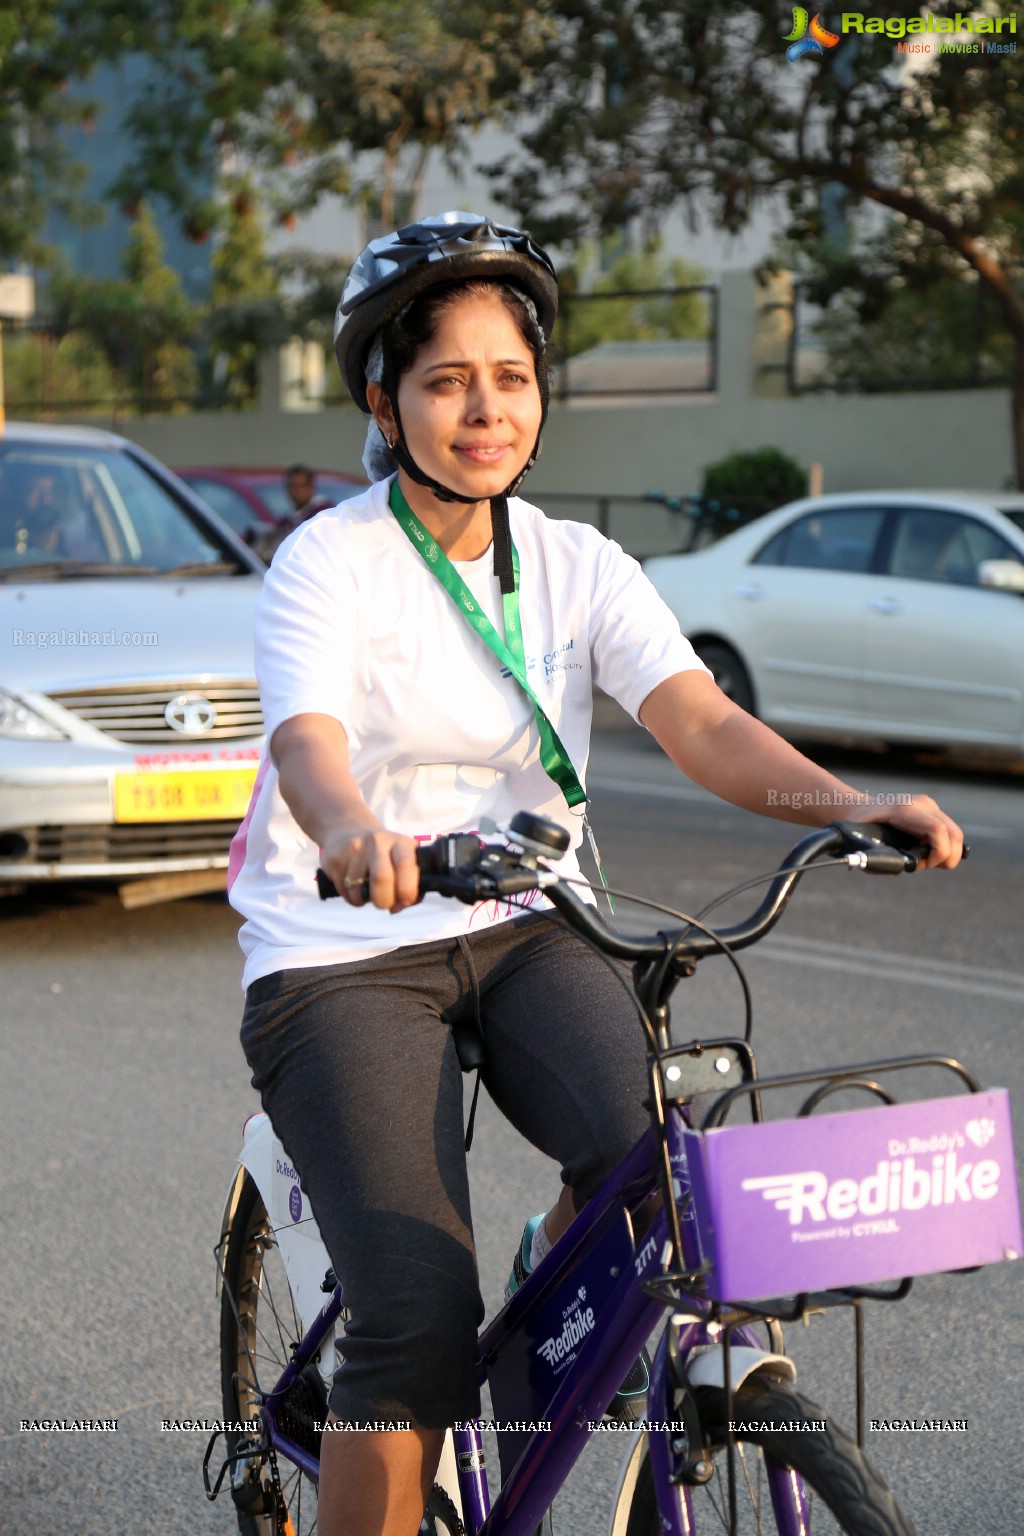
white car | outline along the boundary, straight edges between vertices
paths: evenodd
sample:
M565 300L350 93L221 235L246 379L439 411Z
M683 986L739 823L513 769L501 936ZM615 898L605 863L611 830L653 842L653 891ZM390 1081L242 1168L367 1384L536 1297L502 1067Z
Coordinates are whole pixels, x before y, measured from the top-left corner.
M699 552L648 559L644 568L726 693L781 733L791 737L995 750L1018 759L1024 757L1024 495L872 491L821 496L790 503Z
M99 877L118 880L224 869L231 838L246 809L262 747L263 726L252 656L252 620L264 568L247 547L181 482L143 450L111 434L87 429L8 424L0 439L0 883Z

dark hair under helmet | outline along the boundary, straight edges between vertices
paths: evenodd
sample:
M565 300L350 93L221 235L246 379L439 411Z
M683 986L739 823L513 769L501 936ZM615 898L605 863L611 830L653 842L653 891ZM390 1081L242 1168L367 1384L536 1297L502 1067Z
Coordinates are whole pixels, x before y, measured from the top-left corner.
M365 368L372 341L406 305L433 286L460 280L484 279L507 284L529 297L545 340L549 339L557 311L557 284L553 262L527 233L464 211L432 216L370 242L355 261L347 277L336 314L334 332L335 351L342 377L356 404L368 415ZM490 499L495 568L503 592L513 591L514 581L507 496L515 494L540 451L540 433L524 468L505 491ZM390 451L397 465L440 500L470 503L474 500L432 480L415 463L403 442L395 382L389 390L399 438ZM385 344L384 373L386 387L390 370ZM547 391L542 386L542 403L546 417Z

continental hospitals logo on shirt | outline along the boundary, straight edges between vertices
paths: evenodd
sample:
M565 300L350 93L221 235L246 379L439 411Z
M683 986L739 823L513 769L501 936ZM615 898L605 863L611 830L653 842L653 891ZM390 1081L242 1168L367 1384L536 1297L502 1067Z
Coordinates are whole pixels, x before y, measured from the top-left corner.
M575 659L575 639L573 638L547 652L526 656L525 663L527 673L533 675L532 680L539 676L547 679L575 670L582 670L582 663ZM504 678L511 676L510 668L504 667L501 674Z
M820 11L811 18L804 7L793 7L793 27L785 37L788 60L819 59L850 35L883 36L896 40L898 53L913 54L923 53L1008 54L1016 52L1017 14L993 15L978 12L945 17L929 10L916 17L873 16L860 11L842 13L837 32L823 23Z

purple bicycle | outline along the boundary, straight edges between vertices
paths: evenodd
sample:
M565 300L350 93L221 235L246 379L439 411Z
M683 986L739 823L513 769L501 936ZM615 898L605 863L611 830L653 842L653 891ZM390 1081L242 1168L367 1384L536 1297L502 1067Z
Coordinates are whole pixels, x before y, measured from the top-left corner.
M651 1126L566 1233L479 1338L479 1362L497 1426L502 1485L491 1502L479 1422L453 1426L421 1530L424 1536L529 1536L548 1525L550 1507L633 1360L659 1327L645 1415L631 1435L608 1528L612 1536L707 1536L711 1531L788 1536L910 1536L914 1527L864 1454L863 1301L906 1296L913 1274L980 1265L1020 1255L1022 1243L1007 1095L983 1090L952 1058L906 1058L758 1079L748 1023L743 1038L672 1041L668 1002L674 986L706 956L745 948L771 930L809 865L831 863L891 875L917 866L895 830L839 823L805 837L771 876L762 902L745 921L712 932L701 915L646 938L615 931L544 862L565 850L567 834L552 823L521 815L500 849L461 835L444 838L419 853L423 888L472 903L543 890L564 920L608 957L633 963L633 996L648 1042ZM330 1379L344 1351L344 1299L294 1171L265 1114L248 1120L217 1247L222 1282L221 1347L224 1426L207 1446L203 1480L212 1499L227 1480L244 1536L308 1536L316 1527L316 1481ZM834 1306L853 1309L857 1401L854 1437L793 1388L796 1370L783 1345L782 1324ZM902 1074L923 1065L949 1074L950 1095L904 1105L894 1095ZM772 1104L791 1105L794 1092L802 1099L798 1113L773 1118ZM227 1448L215 1481L210 1466L222 1432Z

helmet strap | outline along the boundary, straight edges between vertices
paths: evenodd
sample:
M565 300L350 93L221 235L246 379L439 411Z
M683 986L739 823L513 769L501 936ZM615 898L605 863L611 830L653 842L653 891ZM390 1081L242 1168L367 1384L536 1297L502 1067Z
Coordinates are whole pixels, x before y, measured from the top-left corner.
M491 523L492 527L493 573L498 578L500 591L504 595L515 592L515 577L512 556L512 545L509 518L507 493L503 493L490 499Z

